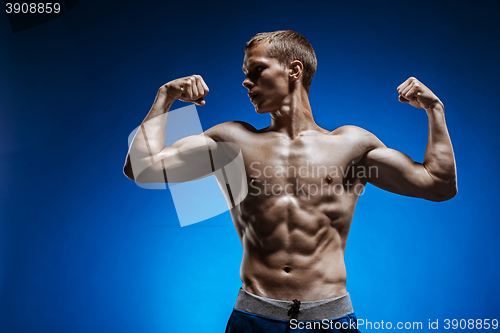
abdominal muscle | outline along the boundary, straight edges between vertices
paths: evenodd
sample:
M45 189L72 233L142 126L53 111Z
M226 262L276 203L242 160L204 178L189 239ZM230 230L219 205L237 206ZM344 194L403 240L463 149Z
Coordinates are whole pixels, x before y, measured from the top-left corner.
M304 200L291 194L282 196L254 197L248 196L240 205L231 211L235 225L244 250L240 274L244 290L256 295L274 299L287 300L313 301L338 297L346 294L346 271L344 261L345 244L352 214L343 215L340 202L342 198L323 200Z

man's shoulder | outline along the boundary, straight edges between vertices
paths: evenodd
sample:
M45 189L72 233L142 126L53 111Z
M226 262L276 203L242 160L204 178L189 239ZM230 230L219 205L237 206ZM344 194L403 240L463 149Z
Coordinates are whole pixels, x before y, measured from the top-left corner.
M381 143L379 139L373 134L367 130L358 126L352 125L344 125L334 130L329 134L338 136L347 141L357 146L361 146L367 149L372 149L378 147Z
M243 135L244 136L251 133L258 133L259 131L249 123L242 121L229 121L217 125L205 131L205 135L210 137L216 141L226 141L233 142L239 138L241 139Z
M352 125L346 125L339 127L332 131L331 134L334 135L343 135L351 137L366 135L373 135L368 131L358 126Z

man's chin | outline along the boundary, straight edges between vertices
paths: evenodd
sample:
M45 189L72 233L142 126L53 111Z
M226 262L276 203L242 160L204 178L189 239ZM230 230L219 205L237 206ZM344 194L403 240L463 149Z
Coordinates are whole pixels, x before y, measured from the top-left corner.
M266 111L261 109L260 110L256 109L256 113L259 114L265 114L270 113L270 111Z
M258 114L263 114L268 113L270 112L269 108L263 107L262 105L254 104L255 110Z

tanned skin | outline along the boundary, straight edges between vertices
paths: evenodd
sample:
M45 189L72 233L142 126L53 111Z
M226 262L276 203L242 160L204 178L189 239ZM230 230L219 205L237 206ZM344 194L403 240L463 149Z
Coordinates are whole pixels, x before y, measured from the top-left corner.
M248 194L242 202L231 210L231 215L244 250L240 274L243 288L250 293L273 299L311 301L333 298L346 294L346 270L344 262L345 247L356 204L362 188L369 182L378 187L398 194L435 201L444 201L454 197L457 191L455 159L444 116L444 106L434 93L415 78L409 78L398 87L400 101L425 110L429 120L428 142L423 163L417 163L401 152L388 148L373 134L357 126L343 126L332 131L321 128L314 121L306 88L302 85L303 64L297 60L285 66L266 55L267 43L261 43L247 51L244 58L243 69L246 77L243 82L257 113L271 113L271 126L258 130L245 122L229 122L218 125L199 135L185 138L165 148L165 117L158 117L167 113L175 98L204 106L208 87L199 75L177 79L162 86L149 113L143 122L148 125L148 143L141 137L136 137L131 146L124 169L125 174L131 179L140 182L148 182L152 175L167 171L180 174L189 163L196 163L197 147L204 146L216 151L220 142L233 143L240 147L245 165ZM133 153L153 160L152 165L135 178L129 158ZM346 171L348 167L372 171L361 175L318 172L321 166ZM300 175L289 171L301 167L308 169ZM314 183L323 192L314 194L312 188ZM288 173L276 174L280 168L288 168Z

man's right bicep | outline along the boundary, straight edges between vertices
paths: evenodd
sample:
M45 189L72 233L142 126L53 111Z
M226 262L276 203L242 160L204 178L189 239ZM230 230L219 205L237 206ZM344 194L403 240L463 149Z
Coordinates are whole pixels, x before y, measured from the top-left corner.
M189 181L206 177L213 172L213 163L211 150L216 148L216 142L203 134L182 138L170 146L165 147L157 154L135 160L133 156L130 157L134 180L141 183L176 183Z

